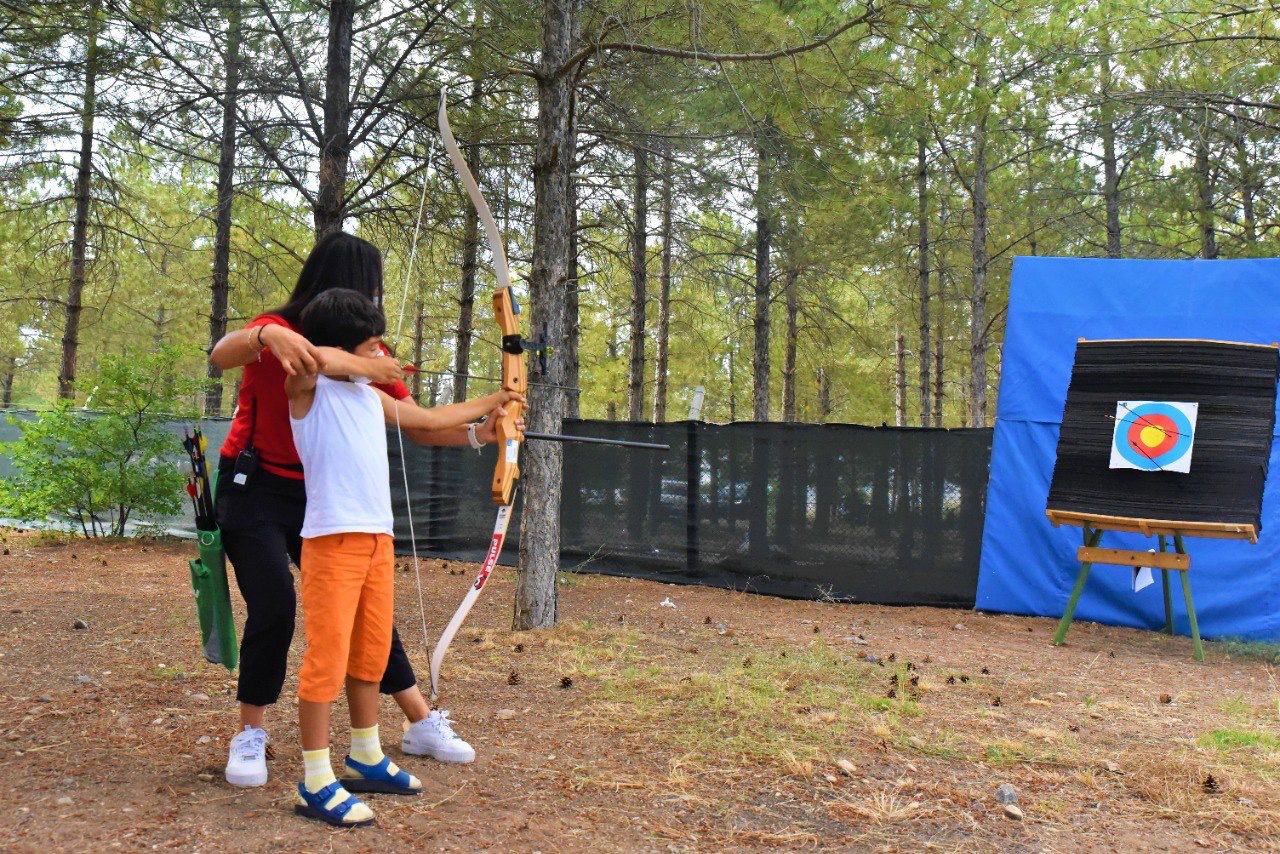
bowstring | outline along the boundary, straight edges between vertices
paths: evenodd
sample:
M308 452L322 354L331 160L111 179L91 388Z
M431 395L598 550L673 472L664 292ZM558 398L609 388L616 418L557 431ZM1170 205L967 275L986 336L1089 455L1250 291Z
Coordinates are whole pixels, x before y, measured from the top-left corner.
M395 408L397 437L414 567L415 582L424 647L430 649L430 639L425 614L425 606L421 579L420 560L417 546L406 461L403 431L401 427L399 405ZM434 139L428 146L421 193L404 282L396 332L396 341L401 342L406 302L418 245L427 188L427 180L434 148Z

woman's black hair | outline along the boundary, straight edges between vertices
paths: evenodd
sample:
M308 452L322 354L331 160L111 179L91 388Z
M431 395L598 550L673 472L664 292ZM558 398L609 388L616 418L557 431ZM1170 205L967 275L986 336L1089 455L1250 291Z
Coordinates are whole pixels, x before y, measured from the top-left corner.
M300 322L302 333L315 346L331 346L350 351L369 339L384 334L386 325L385 317L381 309L366 296L354 290L345 288L331 288L316 296L301 313Z
M304 263L294 289L287 302L273 312L295 326L300 323L303 311L317 296L333 288L347 288L363 295L380 307L383 297L383 266L380 252L372 243L340 230L329 234L317 242Z

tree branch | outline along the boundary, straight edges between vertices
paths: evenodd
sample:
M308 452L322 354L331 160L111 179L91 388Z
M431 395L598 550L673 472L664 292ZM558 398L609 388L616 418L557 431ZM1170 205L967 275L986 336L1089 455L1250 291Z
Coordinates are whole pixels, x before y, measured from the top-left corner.
M764 52L726 53L714 53L692 48L675 48L624 42L603 42L585 46L567 60L552 76L553 80L574 71L577 66L594 54L609 52L630 52L679 59L720 63L726 62L769 61L797 55L822 47L846 32L858 26L871 23L879 19L881 11L875 4L875 0L871 0L862 15L847 21L817 40L793 47Z

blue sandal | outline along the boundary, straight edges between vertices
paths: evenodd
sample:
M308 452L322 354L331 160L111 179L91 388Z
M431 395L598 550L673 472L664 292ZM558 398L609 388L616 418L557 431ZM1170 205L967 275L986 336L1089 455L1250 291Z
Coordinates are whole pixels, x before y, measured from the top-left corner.
M422 788L412 788L412 776L400 769L394 775L388 771L392 760L385 755L377 764L369 765L355 761L348 755L345 760L346 768L359 776L342 776L341 782L350 792L395 794L404 795L416 795L421 794Z
M302 783L298 784L298 794L303 803L295 804L295 814L324 822L337 827L354 827L368 825L374 823L374 818L358 821L343 821L344 818L354 805L361 803L353 794L330 809L326 809L325 804L344 787L339 780L329 784L316 793L309 792Z

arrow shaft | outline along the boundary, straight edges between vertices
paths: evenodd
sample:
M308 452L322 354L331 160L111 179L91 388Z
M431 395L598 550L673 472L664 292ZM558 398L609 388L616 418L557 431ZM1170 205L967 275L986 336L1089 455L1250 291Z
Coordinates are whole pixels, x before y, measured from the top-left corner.
M653 443L625 440L620 440L592 437L542 433L526 431L522 434L527 439L554 441L565 443L580 443L606 445L653 450L670 450L670 446L666 444Z

